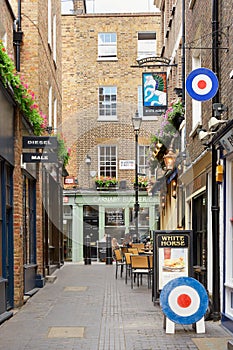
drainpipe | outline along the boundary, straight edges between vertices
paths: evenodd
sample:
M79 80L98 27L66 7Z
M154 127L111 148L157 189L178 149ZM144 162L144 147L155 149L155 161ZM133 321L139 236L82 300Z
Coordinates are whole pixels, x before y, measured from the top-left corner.
M13 34L13 44L16 48L16 69L19 73L20 69L20 48L23 36L23 34L21 26L21 0L18 0L18 17L15 24L16 24L16 27L14 27Z
M213 257L212 261L213 265L213 281L212 290L213 296L212 300L213 304L213 321L217 321L221 318L220 313L220 277L219 254L219 205L218 186L216 182L216 175L217 153L216 147L212 143L212 204L211 208L212 212L212 245L213 251L212 253ZM219 27L218 20L218 0L213 0L212 3L212 69L218 78L219 72L218 49L218 31ZM213 103L219 102L219 92L213 97ZM212 116L214 116L214 112L212 109Z

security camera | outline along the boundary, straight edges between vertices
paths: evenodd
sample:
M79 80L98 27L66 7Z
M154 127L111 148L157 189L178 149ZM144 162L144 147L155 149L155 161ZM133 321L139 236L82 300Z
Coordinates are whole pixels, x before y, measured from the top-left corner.
M208 126L210 130L217 128L220 124L228 122L225 120L220 120L215 117L211 117L208 123Z
M232 78L233 80L233 70L232 70L229 75L231 80Z
M204 130L200 130L199 134L198 137L199 135L199 140L202 141L207 140L209 138L210 134L210 133Z

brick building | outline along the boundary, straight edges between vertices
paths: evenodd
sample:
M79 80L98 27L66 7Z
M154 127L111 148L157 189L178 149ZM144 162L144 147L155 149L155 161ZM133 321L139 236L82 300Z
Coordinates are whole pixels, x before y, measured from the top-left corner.
M58 133L61 125L61 111L62 107L61 90L61 47L56 38L60 35L60 1L52 0L47 2L41 1L37 2L31 1L23 2L14 0L10 1L4 0L2 4L0 19L1 47L1 70L0 74L1 92L1 132L0 136L1 150L0 158L1 174L1 200L0 265L1 321L10 316L12 307L23 305L25 295L31 295L36 292L37 288L44 285L45 276L50 273L63 262L62 216L61 203L62 194L61 179L62 163L44 163L25 160L23 153L39 152L34 147L23 149L23 137L34 137L49 136L48 132ZM13 62L18 72L16 75ZM51 205L52 198L55 203Z
M161 46L160 39L160 15L156 13L118 14L90 14L86 13L83 1L75 1L76 6L72 14L62 16L63 90L63 131L72 150L68 170L69 176L66 180L64 195L64 215L67 238L67 257L74 261L83 259L83 244L86 236L91 234L91 243L96 246L96 241L101 240L105 233L111 233L111 237L116 236L119 241L135 230L134 215L134 188L133 184L135 177L135 137L132 122L132 118L138 110L142 117L142 122L139 134L138 149L140 154L139 163L139 172L147 175L142 177L155 180L147 165L146 158L150 143L151 130L158 128L158 116L151 116L147 117L142 115L142 71L151 71L152 67L139 67L137 59L144 55L157 56ZM146 191L139 191L140 210L139 215L139 234L149 234L150 230L156 227L156 217L157 197L149 196ZM111 191L98 191L95 186L95 179L103 176L110 176L116 178L118 182L117 188ZM160 67L152 68L161 72ZM148 52L140 52L142 48Z
M172 1L154 1L161 11L163 25L164 49L161 53L169 57L176 50L170 51L171 47L175 48L180 39L181 50L185 53L181 56L182 98L185 103L185 127L183 124L184 134L181 127L181 143L182 157L178 157L178 183L181 189L177 191L177 209L174 214L179 218L179 212L183 210L183 227L193 231L193 238L192 251L193 265L192 272L193 276L202 282L208 291L211 299L209 318L216 320L222 318L223 324L232 331L232 306L230 301L232 294L232 285L231 280L232 266L227 263L231 260L232 251L228 243L232 238L232 224L230 219L232 211L232 104L232 39L232 26L231 22L232 4L215 1L208 3L197 1L177 1L174 8ZM200 95L190 95L189 74L193 72L203 72L203 76L198 75L197 79L202 79L206 83L206 72L200 69L210 69L218 79L218 88L211 97L205 96L204 89ZM183 28L181 36L174 35L179 27L183 19ZM199 91L205 87L200 88L196 81L193 86ZM206 86L211 90L215 83ZM181 207L178 203L184 203ZM214 76L212 81L217 80Z

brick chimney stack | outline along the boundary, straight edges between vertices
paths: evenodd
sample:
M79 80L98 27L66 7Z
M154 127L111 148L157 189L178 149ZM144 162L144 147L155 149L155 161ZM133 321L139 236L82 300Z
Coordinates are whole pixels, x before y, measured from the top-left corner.
M78 15L83 14L87 13L86 12L86 7L85 0L73 0L73 5L74 13Z

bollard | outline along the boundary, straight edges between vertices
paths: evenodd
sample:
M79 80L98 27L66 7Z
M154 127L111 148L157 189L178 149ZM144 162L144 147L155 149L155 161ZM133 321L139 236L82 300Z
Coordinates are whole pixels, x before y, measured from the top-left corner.
M108 233L106 236L106 265L108 265L112 264L112 250L111 241L111 237Z
M88 234L85 238L84 245L84 264L87 265L91 264L91 250L90 241L90 237Z

